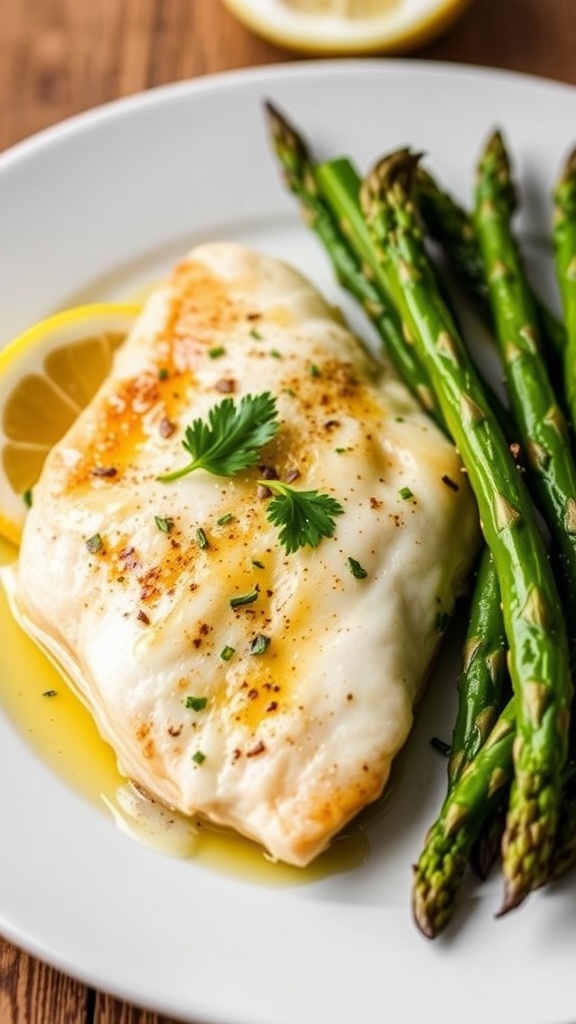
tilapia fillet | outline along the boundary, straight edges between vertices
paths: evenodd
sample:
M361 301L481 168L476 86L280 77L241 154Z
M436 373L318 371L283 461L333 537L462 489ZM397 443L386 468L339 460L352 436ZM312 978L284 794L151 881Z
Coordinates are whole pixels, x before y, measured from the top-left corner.
M421 411L387 365L373 357L345 327L307 281L286 265L232 243L196 247L151 296L100 392L48 458L26 522L16 577L16 601L32 632L65 668L116 754L122 772L157 799L185 814L198 814L254 838L274 857L301 866L316 857L348 820L383 791L395 755L404 742L445 621L466 578L476 548L478 529L475 505L456 452ZM157 478L188 461L181 442L187 426L229 395L235 400L268 391L276 396L281 428L260 454L260 465L229 478L198 470L171 484ZM334 536L287 555L267 514L269 496L257 480L274 476L296 487L332 495L343 507ZM256 600L234 607L230 599L256 592Z

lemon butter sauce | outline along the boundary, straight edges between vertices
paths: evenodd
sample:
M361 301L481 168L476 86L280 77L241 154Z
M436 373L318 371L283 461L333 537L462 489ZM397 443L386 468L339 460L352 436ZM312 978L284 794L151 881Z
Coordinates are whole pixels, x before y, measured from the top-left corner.
M101 812L107 813L119 828L134 839L168 855L181 857L233 876L268 885L295 885L309 883L330 875L355 869L367 858L369 851L368 839L360 823L351 824L333 843L329 850L305 869L271 861L258 845L240 836L195 818L188 818L153 801L120 773L113 750L101 737L91 716L60 671L20 627L10 606L8 565L16 558L17 549L0 538L0 564L3 568L3 584L0 588L0 709L12 722L44 765Z

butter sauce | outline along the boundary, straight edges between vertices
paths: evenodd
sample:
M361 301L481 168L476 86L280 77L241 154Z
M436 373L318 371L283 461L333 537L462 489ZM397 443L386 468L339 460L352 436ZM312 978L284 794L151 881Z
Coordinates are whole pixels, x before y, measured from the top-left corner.
M359 867L369 856L369 843L362 824L357 821L344 830L327 851L306 868L299 868L272 861L258 845L240 836L196 818L188 818L157 803L142 793L119 772L113 750L100 736L90 714L72 690L59 670L20 627L12 613L5 588L0 586L0 706L44 764L96 808L109 815L118 827L134 839L167 855L185 858L226 874L267 885L301 885ZM8 566L17 557L17 549L0 538L0 566Z

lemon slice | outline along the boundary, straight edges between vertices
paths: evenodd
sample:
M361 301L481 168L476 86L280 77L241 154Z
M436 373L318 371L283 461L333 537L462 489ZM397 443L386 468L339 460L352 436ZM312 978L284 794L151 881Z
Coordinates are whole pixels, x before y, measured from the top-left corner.
M231 12L257 34L278 45L310 55L343 55L367 53L405 51L422 45L447 28L467 6L470 0L223 0Z
M124 304L95 304L70 309L52 316L35 325L11 342L0 353L0 535L18 544L27 508L27 499L40 474L46 456L50 449L63 435L92 397L110 369L114 351L126 336L140 310L140 306Z

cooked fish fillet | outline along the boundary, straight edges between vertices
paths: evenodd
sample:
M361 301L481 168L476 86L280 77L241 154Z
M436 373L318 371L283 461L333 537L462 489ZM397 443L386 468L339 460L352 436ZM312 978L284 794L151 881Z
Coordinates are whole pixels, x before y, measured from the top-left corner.
M25 527L16 578L16 600L30 631L65 668L117 756L122 772L159 800L186 814L199 814L259 841L272 857L302 866L316 856L351 817L382 793L394 757L408 736L414 711L449 612L469 570L478 539L477 510L456 452L418 407L387 365L373 357L345 327L307 281L286 265L232 243L198 246L152 295L101 390L47 460ZM185 463L183 429L230 394L234 398L266 391L277 396L281 428L261 454L261 465L229 479L198 470L170 484L157 477ZM287 555L266 515L268 498L255 481L269 474L333 496L344 506L333 537ZM230 599L257 589L254 603L232 607ZM356 559L367 575L357 579L348 559Z

